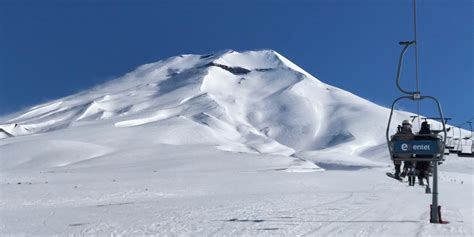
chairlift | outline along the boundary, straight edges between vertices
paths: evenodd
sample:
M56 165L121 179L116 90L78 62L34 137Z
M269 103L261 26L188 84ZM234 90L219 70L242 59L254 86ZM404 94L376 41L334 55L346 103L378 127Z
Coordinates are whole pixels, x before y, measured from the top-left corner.
M461 129L458 125L456 128L457 128L459 132L457 137L455 137L454 126L452 130L453 132L453 134L451 140L452 142L449 148L450 149L450 153L454 153L458 154L461 149L462 133Z
M388 123L386 131L386 138L390 153L393 161L442 161L443 157L447 134L445 120L439 101L434 96L424 96L419 92L410 92L401 88L400 83L401 70L404 56L409 46L414 45L416 41L407 41L403 42L400 42L400 45L405 45L400 55L399 63L397 73L396 83L399 90L403 93L408 95L398 97L392 104ZM391 122L394 110L396 104L403 99L418 101L426 99L432 100L436 103L442 125L442 130L434 130L432 134L425 135L415 134L412 139L406 141L394 140L392 136L389 135ZM416 158L416 155L431 155L431 158ZM407 157L407 154L411 156L410 158L401 158L403 157ZM444 136L438 134L442 132Z
M458 156L461 157L474 157L474 143L472 137L472 132L473 134L472 127L472 122L470 121L465 122L468 124L469 124L470 130L471 131L470 135L463 138L459 140L460 145L460 149L458 152Z
M386 139L391 159L394 161L428 162L433 166L433 181L432 204L430 210L430 223L446 223L441 220L440 207L438 204L438 166L443 160L447 136L446 123L439 101L433 96L422 95L418 88L418 68L416 26L416 0L413 0L414 12L414 41L405 41L398 43L404 47L400 54L398 65L396 80L397 88L405 95L397 98L393 101L389 118L386 130ZM402 139L398 136L390 135L390 128L395 106L400 100L410 100L418 102L425 99L433 101L436 104L442 125L442 129L436 133L426 134L416 134L412 136L407 136ZM416 79L416 91L413 92L405 90L400 86L400 79L403 60L404 56L408 49L411 45L415 45ZM427 193L432 193L427 184L425 191ZM443 133L442 137L439 133Z
M447 133L448 131L447 137L446 150L447 148L450 153L452 152L450 151L454 149L454 127L450 127L448 128L447 129ZM449 134L449 132L452 132L452 135Z

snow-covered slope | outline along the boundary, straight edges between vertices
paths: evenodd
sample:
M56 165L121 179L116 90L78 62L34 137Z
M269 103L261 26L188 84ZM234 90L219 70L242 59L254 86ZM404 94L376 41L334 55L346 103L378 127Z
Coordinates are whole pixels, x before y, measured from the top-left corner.
M241 52L228 51L212 55L182 55L142 66L127 75L87 91L37 106L22 112L3 118L0 123L3 129L15 136L31 133L41 133L73 128L78 129L101 125L110 130L123 130L138 126L152 128L166 121L188 127L192 131L178 131L152 134L156 143L171 144L196 143L214 143L222 150L288 155L303 151L320 150L346 143L345 147L352 154L383 142L384 129L388 110L350 93L321 82L276 52L271 50ZM10 129L14 126L21 126L22 129ZM183 132L195 134L183 136ZM404 118L398 115L397 120Z
M386 169L390 164L385 142L385 131L389 110L341 89L325 84L273 50L239 52L228 51L207 55L183 55L144 65L121 77L86 91L40 105L0 118L0 150L0 161L2 201L0 207L7 213L4 218L16 218L26 213L22 208L36 205L33 197L21 199L25 202L19 206L9 207L19 198L14 192L23 193L27 190L11 185L21 179L35 185L32 192L44 196L40 199L56 207L77 202L83 207L95 202L115 202L118 206L138 202L147 202L156 197L187 197L215 193L223 198L235 192L230 190L222 192L219 185L237 185L245 200L255 194L255 190L267 190L270 196L279 194L259 185L271 185L273 179L285 183L285 187L295 192L302 192L314 198L314 194L308 189L317 179L312 176L303 176L312 182L293 186L302 181L296 176L287 176L286 182L278 172L301 172L329 170L320 176L323 183L338 183L334 175L350 175L339 170L357 170L364 168ZM458 171L454 176L465 180L473 170L473 160L452 160L445 171ZM67 192L51 198L49 194L66 189L71 182L86 186L89 182L96 186L81 193ZM97 224L91 229L82 229L75 234L111 234ZM154 177L158 179L152 183L156 189L154 194L135 189ZM100 179L114 179L126 179L116 192ZM9 220L1 220L0 233L18 234L16 227L8 227ZM386 171L364 172L357 182L365 182ZM412 114L397 111L394 116L393 128ZM352 188L347 184L337 188L323 185L324 192L333 193ZM142 224L138 221L121 234L134 234L131 230ZM181 232L173 227L160 230L170 234ZM50 207L42 207L37 212L41 219ZM25 233L32 233L42 226L30 225ZM455 212L454 217L465 218L472 214ZM284 232L280 235L292 235L311 231L305 228L303 232ZM260 180L260 172L268 172L272 174L262 176L269 181ZM89 225L87 220L80 220L77 226ZM468 235L474 231L459 224ZM62 226L57 234L69 233ZM91 200L82 202L75 194ZM373 233L390 233L377 228ZM187 186L186 181L196 185L195 189ZM42 185L49 191L45 193L38 187ZM256 187L248 184L257 178ZM306 199L300 195L291 201ZM57 184L45 186L52 179ZM131 187L133 191L127 192L125 187ZM185 218L178 223L190 222ZM384 195L396 191L389 189ZM42 231L46 235L56 232ZM370 197L362 195L357 200ZM315 201L313 205L325 205ZM167 210L168 214L174 215L172 210ZM212 232L196 232L206 235ZM248 173L251 177L240 176ZM101 203L92 205L109 205Z
M321 82L276 52L271 50L241 52L228 51L211 55L182 55L142 66L122 77L87 91L34 107L0 119L1 129L15 136L20 135L49 132L64 129L87 129L91 126L101 126L108 130L125 130L138 126L152 128L164 123L180 125L163 132L152 133L154 142L165 144L211 143L223 150L239 152L251 152L287 155L293 154L310 159L316 159L317 153L311 151L335 148L336 151L357 156L366 150L383 143L388 110L350 93ZM403 119L407 118L410 114L398 112L395 116L393 127Z

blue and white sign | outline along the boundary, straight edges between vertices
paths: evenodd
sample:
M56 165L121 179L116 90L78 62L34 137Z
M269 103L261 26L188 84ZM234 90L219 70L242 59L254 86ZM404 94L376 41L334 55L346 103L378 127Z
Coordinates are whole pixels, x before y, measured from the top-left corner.
M395 153L417 154L425 154L430 155L439 154L440 149L437 141L418 141L414 140L416 141L394 141L394 149Z

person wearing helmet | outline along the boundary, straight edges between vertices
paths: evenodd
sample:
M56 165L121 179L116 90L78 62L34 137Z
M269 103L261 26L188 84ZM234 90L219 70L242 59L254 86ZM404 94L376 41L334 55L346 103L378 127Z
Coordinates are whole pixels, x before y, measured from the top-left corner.
M412 131L412 123L408 120L403 120L402 124L399 128L397 132L392 138L394 140L408 141L414 139L414 135ZM401 161L394 161L395 171L395 175L394 173L395 178L400 179L400 175ZM406 174L406 170L410 167L413 167L413 163L409 161L405 161L404 164L404 174ZM408 157L399 157L402 158L409 158L412 156L408 155L406 156Z
M406 135L408 136L407 139L410 140L414 138L414 135L412 131L412 122L408 120L404 120L402 123L401 133ZM405 177L409 168L414 168L414 165L412 161L404 161L403 173L402 171L401 176L401 178Z
M408 120L403 120L402 125L402 129L405 129L406 131L410 130L410 133L412 128L412 123Z
M424 185L424 182L425 178L428 182L429 175L429 171L431 163L432 162L426 161L417 161L415 167L419 182L420 185ZM421 128L418 134L421 135L431 135L431 133L430 124L426 121L425 121L421 124ZM417 157L422 158L429 158L432 156L430 155L417 155Z

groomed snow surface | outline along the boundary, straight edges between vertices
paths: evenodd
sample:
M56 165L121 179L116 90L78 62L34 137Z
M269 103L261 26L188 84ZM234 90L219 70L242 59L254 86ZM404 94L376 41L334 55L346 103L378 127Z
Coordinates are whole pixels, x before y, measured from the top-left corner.
M385 173L393 170L385 142L385 130L389 110L318 80L273 50L239 52L228 51L207 55L182 55L142 66L124 76L92 89L0 118L0 236L84 236L144 236L401 236L474 236L473 178L474 159L449 155L440 167L439 199L443 217L450 224L429 224L430 195L425 194L422 185L413 187L387 177ZM394 115L392 128L412 114L398 111ZM431 120L435 129L441 125Z

